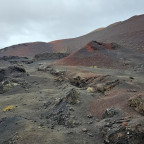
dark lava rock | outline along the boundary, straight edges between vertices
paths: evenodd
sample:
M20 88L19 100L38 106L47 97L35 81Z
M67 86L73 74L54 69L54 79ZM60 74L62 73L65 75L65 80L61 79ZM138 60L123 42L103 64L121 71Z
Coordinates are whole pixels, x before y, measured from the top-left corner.
M86 86L87 84L87 79L83 78L82 78L79 76L75 77L77 78L73 78L69 79L70 83L71 84L77 87L81 88Z
M144 118L139 118L141 119L134 119L129 122L125 125L123 125L123 122L127 121L126 119L123 119L123 121L120 120L114 121L105 125L102 129L102 131L104 138L104 143L109 144L142 144L144 141Z
M5 75L7 76L18 77L26 75L26 71L23 67L15 66L11 66L6 69L5 70Z
M60 59L68 56L70 54L66 53L44 53L42 54L38 54L34 56L34 60L36 61L43 60L49 60Z
M4 57L0 57L0 60L8 61L12 64L16 64L21 63L29 64L33 63L33 60L31 60L26 57L12 56L2 56Z
M22 67L16 66L9 66L9 67L4 69L0 69L0 81L2 81L7 78L9 77L10 79L10 77L13 78L21 77L29 75L25 72L27 71Z
M46 119L48 119L51 123L61 125L65 125L66 123L66 121L69 116L68 110L67 103L65 99L60 99L58 103L57 102L51 110L50 108L46 117Z
M119 80L115 80L113 81L107 82L104 84L97 84L96 87L96 91L98 92L105 93L103 92L108 91L118 85L120 82Z
M65 75L66 72L65 71L61 71L55 70L52 68L47 67L46 70L46 71L50 71L51 74L58 77L64 75Z
M107 109L106 110L103 115L102 118L109 118L116 117L124 115L124 112L123 114L122 110L112 107L113 108Z
M70 104L76 104L78 101L78 97L79 93L78 90L74 89L72 89L66 97L66 101Z
M69 104L76 104L78 100L78 97L79 93L76 89L72 89L67 96L62 98L56 99L55 104L49 108L49 105L53 105L50 103L44 104L44 108L49 110L46 112L48 113L42 114L42 118L46 117L45 118L49 121L47 122L54 125L63 125L69 127L67 128L72 127L70 128L77 126L77 123L73 122L73 120L70 120L70 111L71 111L69 107Z
M6 92L13 87L19 85L24 86L22 85L27 85L26 82L21 78L25 78L24 77L29 75L27 74L25 69L21 67L15 66L11 66L5 69L0 69L0 93L2 94Z
M25 57L22 57L16 56L2 56L4 57L0 57L0 60L4 60L7 61L12 60L25 59L25 60L29 58Z
M5 75L5 69L0 69L0 82L4 79Z

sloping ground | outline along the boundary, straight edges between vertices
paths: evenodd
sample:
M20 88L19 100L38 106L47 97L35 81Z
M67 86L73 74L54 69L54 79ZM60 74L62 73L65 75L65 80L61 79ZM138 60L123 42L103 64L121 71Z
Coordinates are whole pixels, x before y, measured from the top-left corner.
M45 53L49 51L50 52L52 52L52 49L51 44L46 43L42 42L36 42L32 43L27 43L15 45L5 48L1 50L0 49L0 54L1 58L3 56L14 56L27 57L31 58L35 56L37 54Z
M79 66L77 65L86 66L98 67L113 68L123 69L128 68L133 68L136 64L143 63L144 57L143 59L143 54L138 53L135 51L130 50L122 47L121 46L114 43L102 43L95 41L93 41L89 43L83 48L63 59L59 60L56 64L66 65Z
M109 67L114 66L113 62L110 55L113 54L108 52L111 51L115 51L116 47L116 46L113 45L115 44L111 44L99 43L95 41L91 41L93 42L88 43L85 47L81 49L67 57L57 62L57 64L71 65L75 65L90 66L98 66L98 67L102 66Z
M48 66L44 69L38 70L39 62L35 62L34 64L23 64L23 67L13 66L9 67L6 63L0 66L1 67L5 66L7 68L1 69L1 74L2 86L7 87L7 91L3 91L4 93L0 95L0 143L3 144L13 143L22 144L76 144L118 144L122 143L133 144L142 144L144 135L144 119L142 115L144 112L144 100L136 97L140 95L143 99L143 94L144 80L143 75L141 75L131 71L126 71L124 72L120 70L96 69L85 67ZM136 109L141 105L142 112ZM9 82L3 82L5 78L9 80ZM46 67L46 62L40 64ZM137 99L132 99L134 95ZM132 97L129 102L128 99L129 97ZM13 83L12 87L8 86ZM128 104L131 100L131 105ZM131 113L124 113L129 112Z
M132 89L129 89L131 86L127 84L122 85L124 86L121 85L116 88L110 92L105 93L105 97L98 99L93 100L90 104L90 110L93 115L99 118L102 118L102 116L106 109L114 107L120 109L121 109L126 112L131 116L131 115L136 116L137 116L137 112L136 114L132 109L133 108L130 108L128 104L128 100L132 97L135 96L135 92L138 97L140 94L138 93L143 93L142 89L141 92L137 92L138 86L136 89L136 87ZM144 95L141 95L142 96L140 97L144 97Z
M93 40L101 41L102 42L106 42L111 43L109 42L114 42L127 48L141 50L139 51L144 52L144 38L143 40L144 34L144 15L138 15L140 16L135 16L125 21L121 22L114 23L107 27L99 30L97 32L97 30L80 37L69 39L59 40L47 43L39 42L33 43L19 44L21 45L11 46L6 48L2 50L0 50L0 56L2 56L7 55L5 56L16 55L21 56L32 57L36 54L43 53L48 52L46 53L52 52L67 53L71 53L83 47L89 42Z
M140 16L135 16L130 18L130 19L120 22L115 22L117 23L112 24L105 28L98 31L94 31L83 36L77 38L62 40L53 42L52 45L53 49L58 51L62 49L63 49L68 52L73 52L83 47L89 42L93 40L95 40L103 42L109 42L107 43L113 42L118 44L124 47L131 49L137 49L137 48L143 52L144 52L144 46L143 48L144 42L144 38L143 40L144 32L144 15L138 15Z

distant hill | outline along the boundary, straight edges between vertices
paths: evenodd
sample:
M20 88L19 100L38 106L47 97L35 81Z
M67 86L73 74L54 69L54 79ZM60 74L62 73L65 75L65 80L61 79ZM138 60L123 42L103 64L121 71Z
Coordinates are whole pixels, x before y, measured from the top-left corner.
M143 52L144 52L144 15L140 15L138 16L134 16L127 20L121 22L117 22L105 28L101 28L85 35L80 37L69 39L59 40L47 43L41 42L28 43L11 46L0 50L0 56L19 56L32 57L37 54L54 52L55 54L56 52L63 53L71 53L83 47L89 42L93 40L109 43L113 42L118 44L126 48L131 49L137 50Z
M144 54L142 54L134 50L131 50L127 48L125 48L115 43L103 43L95 41L92 41L87 44L87 45L66 57L56 62L55 64L62 65L81 66L88 66L94 68L103 68L122 69L133 68L138 64L142 64L144 61Z
M57 62L57 64L68 65L76 66L80 65L82 66L99 67L105 67L109 68L111 67L115 67L119 62L116 55L114 54L119 50L119 46L117 44L113 43L100 43L96 41L91 41L93 42L90 42L84 47L77 51L73 53L67 57ZM120 64L119 65L120 67Z

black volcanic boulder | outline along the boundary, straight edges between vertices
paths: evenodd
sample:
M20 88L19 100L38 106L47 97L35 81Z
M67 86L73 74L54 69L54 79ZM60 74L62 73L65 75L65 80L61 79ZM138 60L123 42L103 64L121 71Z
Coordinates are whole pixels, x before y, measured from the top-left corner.
M26 76L26 71L23 67L15 66L11 66L6 69L5 70L5 76L8 77L17 77Z
M4 69L0 69L0 83L4 78L5 74L5 70Z
M16 66L11 66L5 69L0 69L0 94L2 94L8 91L12 88L18 85L22 85L25 84L25 80L23 78L28 75L26 72L26 70L24 68Z
M68 56L70 54L66 53L41 53L43 54L39 54L35 55L33 59L36 61L45 60L56 60L61 59Z
M143 144L144 140L144 119L143 117L141 118L133 119L127 118L123 118L115 120L111 119L109 121L106 125L104 125L102 129L102 133L104 137L104 143L107 144Z
M124 114L125 113L121 110L117 108L111 107L113 108L106 109L106 110L103 115L102 118L104 119L105 118L109 118L123 116Z
M4 80L4 79L11 78L15 78L20 77L27 76L26 70L22 67L16 66L9 66L8 68L4 69L0 69L0 82Z

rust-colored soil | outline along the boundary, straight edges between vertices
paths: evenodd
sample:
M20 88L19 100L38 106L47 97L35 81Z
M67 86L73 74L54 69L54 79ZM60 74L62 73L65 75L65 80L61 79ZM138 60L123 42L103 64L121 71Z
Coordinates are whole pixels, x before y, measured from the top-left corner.
M103 113L104 115L105 110L113 107L120 109L121 109L125 112L129 114L131 116L139 117L138 116L140 115L137 112L130 107L129 108L128 102L129 98L134 97L132 96L137 96L140 94L136 93L136 94L131 92L131 93L126 91L128 90L125 88L117 88L115 89L110 92L105 96L101 98L97 99L96 99L90 103L90 112L95 116L99 118L102 118ZM144 95L142 96L143 98L144 96Z

